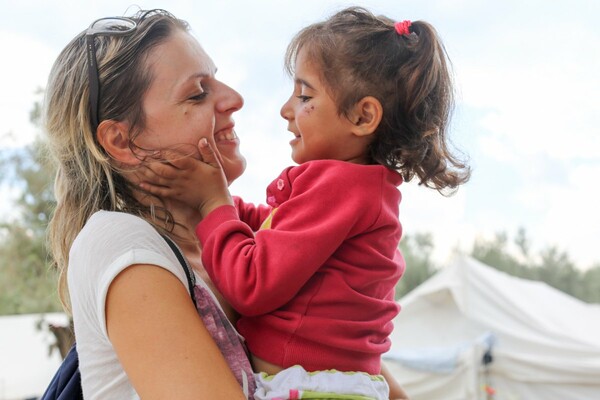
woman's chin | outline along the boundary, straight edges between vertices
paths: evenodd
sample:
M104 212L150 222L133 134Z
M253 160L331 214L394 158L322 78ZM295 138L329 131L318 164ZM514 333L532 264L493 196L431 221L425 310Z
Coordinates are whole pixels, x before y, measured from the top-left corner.
M238 153L236 158L228 158L223 160L223 167L224 171L228 184L230 184L238 178L243 174L246 168L246 159L242 155Z

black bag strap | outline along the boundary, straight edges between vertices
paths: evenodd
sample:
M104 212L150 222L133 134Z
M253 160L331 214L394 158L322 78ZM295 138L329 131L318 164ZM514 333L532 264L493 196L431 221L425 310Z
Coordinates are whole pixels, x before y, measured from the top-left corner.
M192 300L197 309L197 304L194 289L196 281L195 280L195 276L191 268L188 263L183 254L177 245L172 239L165 235L161 235L170 247L176 256L185 272L188 283L189 290Z
M73 345L54 376L48 387L42 396L40 400L83 400L83 395L81 385L81 379L78 361L78 356L75 343Z

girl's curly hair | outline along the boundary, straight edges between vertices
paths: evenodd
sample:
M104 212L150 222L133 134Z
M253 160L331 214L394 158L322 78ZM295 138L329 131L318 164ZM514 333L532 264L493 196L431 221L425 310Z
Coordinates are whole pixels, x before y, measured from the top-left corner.
M323 81L337 103L339 115L348 115L353 105L366 96L373 96L381 102L384 114L369 149L370 163L383 165L400 172L405 181L410 181L416 174L420 184L436 189L443 194L466 182L470 176L470 167L450 151L448 140L449 121L454 102L453 83L449 68L450 62L444 47L434 28L428 23L421 21L412 22L409 34L401 35L396 32L393 20L383 16L376 16L364 8L352 7L338 12L324 22L316 23L301 30L289 44L286 55L286 69L292 76L298 52L302 49L311 61L320 67Z

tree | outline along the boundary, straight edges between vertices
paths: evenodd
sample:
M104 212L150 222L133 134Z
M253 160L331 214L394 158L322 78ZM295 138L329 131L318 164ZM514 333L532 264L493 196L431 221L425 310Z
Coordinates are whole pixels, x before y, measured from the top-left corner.
M471 252L471 256L480 261L495 268L515 276L528 279L532 278L532 271L525 265L518 260L517 256L512 254L509 249L508 235L504 232L497 232L492 240L476 239ZM519 248L523 257L528 261L529 255L528 241L524 232L520 230L516 240L517 247Z
M581 299L588 302L593 303L600 303L600 264L597 264L591 268L584 273L582 277L581 294Z
M436 268L431 259L432 254L434 247L432 236L430 233L418 233L413 236L407 236L403 237L400 243L400 247L406 263L406 271L396 287L395 297L398 299L406 294L426 280L436 272Z
M537 279L545 282L551 286L564 292L576 297L581 297L580 287L581 279L581 273L575 266L566 252L561 252L557 247L550 247L542 250L540 255L541 259L540 263L534 267Z
M38 137L34 142L20 150L3 150L0 154L0 169L6 173L0 177L0 182L16 189L21 193L13 205L15 213L0 223L0 307L0 315L5 314L34 313L59 311L61 308L56 291L57 279L55 272L49 269L49 255L45 239L46 227L55 204L52 189L54 169L44 154L42 138ZM32 123L39 127L40 107L37 102L30 116Z
M513 242L521 254L516 254L509 249L508 235L504 232L498 233L490 240L479 239L475 241L471 253L473 257L497 269L519 277L542 281L553 287L581 300L589 302L600 302L600 264L583 273L573 262L567 252L561 250L554 246L546 247L536 256L530 254L530 242L524 229L520 228Z

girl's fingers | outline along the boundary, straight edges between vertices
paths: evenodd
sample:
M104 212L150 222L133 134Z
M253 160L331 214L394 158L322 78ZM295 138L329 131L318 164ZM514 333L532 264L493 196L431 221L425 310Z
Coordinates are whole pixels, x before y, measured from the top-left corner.
M148 164L163 164L172 166L178 169L188 169L193 166L193 162L194 154L191 152L187 152L185 153L178 150L168 149L154 151L148 158L147 161Z
M168 165L180 170L183 170L192 169L194 165L194 162L198 162L189 156L184 156L186 157L178 156L180 157L166 159L163 163L163 165Z
M143 179L141 180L150 182L154 184L164 186L176 176L176 172L173 171L174 167L159 163L150 163L139 168L139 172Z
M198 145L199 151L203 161L204 162L216 168L221 168L218 158L217 158L213 148L211 147L206 138L202 138Z
M141 182L139 185L141 189L151 194L162 198L167 197L169 193L168 189L162 186L151 184L147 182Z

